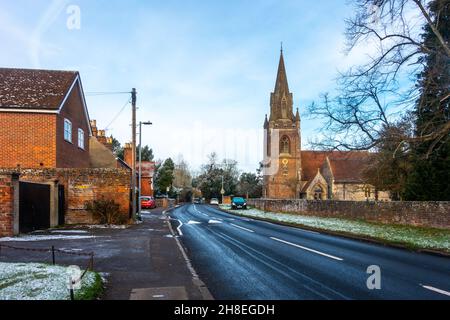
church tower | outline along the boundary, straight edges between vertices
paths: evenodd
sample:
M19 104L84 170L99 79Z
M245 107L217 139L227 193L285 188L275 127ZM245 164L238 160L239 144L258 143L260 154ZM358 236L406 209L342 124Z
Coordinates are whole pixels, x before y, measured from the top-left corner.
M301 121L298 109L297 108L295 115L293 109L293 95L289 89L283 53L281 48L277 77L274 91L271 95L270 102L270 116L266 117L264 125L265 133L265 144L264 149L265 156L264 167L264 197L278 199L292 199L299 198L300 194L301 158Z

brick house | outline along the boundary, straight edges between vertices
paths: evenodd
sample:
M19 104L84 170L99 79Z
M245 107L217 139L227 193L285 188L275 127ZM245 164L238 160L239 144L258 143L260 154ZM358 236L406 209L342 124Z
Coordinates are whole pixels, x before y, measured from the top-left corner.
M120 205L119 212L123 222L130 216L130 192L131 170L124 162L117 159L112 152L111 138L106 138L103 131L93 134L79 72L0 68L0 236L9 235L66 224L98 223L91 213L86 210L86 203L100 199L112 199ZM44 196L37 196L38 191Z
M89 151L89 138L92 134L80 76L78 72L0 68L0 168L86 168L90 166Z
M141 173L142 173L141 180L142 188L141 193L142 191L142 196L154 196L154 190L153 183L156 166L156 163L151 161L141 161L142 166ZM124 162L131 167L133 159L132 158L132 146L130 143L126 143L124 149ZM139 183L138 174L140 165L138 159L136 159L136 174L137 172L136 184L138 187Z

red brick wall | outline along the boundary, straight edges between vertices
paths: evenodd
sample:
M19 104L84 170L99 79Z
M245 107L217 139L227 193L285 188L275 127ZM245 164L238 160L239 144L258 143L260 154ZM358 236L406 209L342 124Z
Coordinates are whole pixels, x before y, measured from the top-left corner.
M142 177L141 181L142 185L142 196L153 196L154 194L152 187L152 178L148 177Z
M67 100L60 114L57 119L56 130L56 168L88 168L90 163L89 160L89 123L88 123L80 95L80 91L77 85L75 86L71 94ZM64 119L66 118L72 122L72 143L68 142L64 139ZM78 147L78 128L80 128L84 131L85 139L85 148L84 150Z
M42 163L44 168L56 167L56 141L55 137L56 127L56 114L7 113L0 112L0 167L5 168L15 168L19 165L24 168L40 168Z
M20 177L22 181L40 182L58 181L58 183L65 186L66 210L65 220L66 224L87 224L98 223L93 218L91 214L85 210L86 202L98 199L111 199L120 205L120 214L125 218L129 218L130 204L130 188L131 174L129 170L121 169L46 169L42 170L22 170Z
M11 236L13 235L13 222L14 200L14 190L12 182L12 175L0 175L0 237Z

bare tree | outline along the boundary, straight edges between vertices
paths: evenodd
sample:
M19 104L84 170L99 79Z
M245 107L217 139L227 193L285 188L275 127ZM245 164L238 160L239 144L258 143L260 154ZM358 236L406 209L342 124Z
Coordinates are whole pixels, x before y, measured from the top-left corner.
M373 47L373 52L369 54L366 63L353 67L339 75L338 82L337 95L323 94L320 103L311 105L309 109L311 116L327 119L324 126L326 136L319 141L311 142L314 146L322 148L354 150L369 150L378 148L383 140L383 134L394 126L403 113L411 110L420 96L419 88L412 84L404 90L406 81L415 82L414 77L424 69L423 56L432 53L443 57L443 61L450 61L450 47L439 30L439 11L432 14L427 5L432 1L418 0L354 0L356 15L347 21L346 35L348 53L360 46ZM433 129L411 136L402 137L397 141L398 146L419 141L439 141L448 136L450 132L450 121L441 122L437 125L433 124ZM421 37L422 28L428 25L437 40L438 45L428 45ZM442 87L446 92L441 99L450 99L449 87ZM443 8L448 11L448 6Z

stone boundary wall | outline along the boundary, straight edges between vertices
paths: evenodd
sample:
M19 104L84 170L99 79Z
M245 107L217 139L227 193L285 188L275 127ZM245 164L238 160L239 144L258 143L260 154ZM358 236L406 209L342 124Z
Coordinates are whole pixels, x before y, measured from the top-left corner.
M90 169L80 169L38 169L0 170L0 177L5 174L12 173L20 175L20 181L28 182L54 184L56 186L63 185L65 193L65 224L90 224L97 223L90 213L85 210L86 202L101 199L111 199L120 205L120 213L124 220L127 220L130 214L130 200L131 174L129 170L112 168ZM58 208L58 199L57 194L50 197L56 202L53 207ZM58 188L51 188L57 192ZM55 221L54 216L52 221Z
M352 219L358 219L373 222L430 227L450 229L450 202L395 202L337 201L331 200L327 201L293 200L257 199L251 199L247 202L258 209L266 211L287 213L311 216Z

